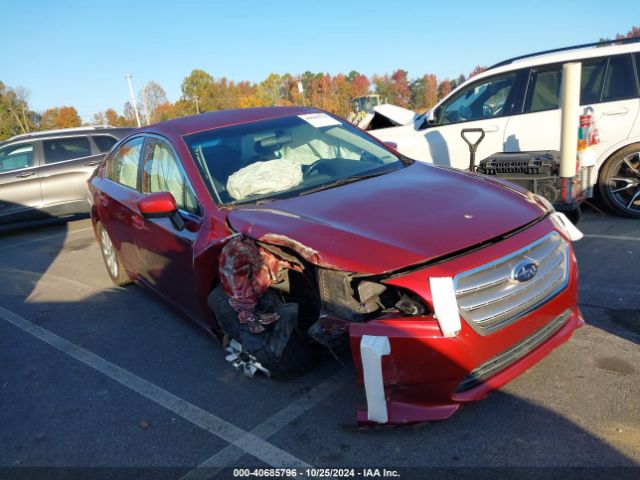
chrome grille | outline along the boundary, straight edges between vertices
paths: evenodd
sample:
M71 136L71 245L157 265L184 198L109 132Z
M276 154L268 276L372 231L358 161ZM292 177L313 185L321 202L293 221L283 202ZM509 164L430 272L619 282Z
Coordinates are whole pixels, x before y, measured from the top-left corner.
M517 319L553 296L567 285L569 269L568 244L558 233L552 232L524 248L488 264L459 274L454 278L454 282L460 314L472 328L482 335L490 333ZM514 279L514 269L524 261L534 263L537 267L537 272L530 280L522 282Z

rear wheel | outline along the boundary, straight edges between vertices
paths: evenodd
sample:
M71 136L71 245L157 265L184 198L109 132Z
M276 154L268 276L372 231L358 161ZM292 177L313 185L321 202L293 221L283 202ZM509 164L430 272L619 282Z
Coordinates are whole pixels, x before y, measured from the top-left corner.
M260 333L251 333L247 325L239 322L237 312L230 306L228 297L219 284L211 293L208 299L208 303L225 335L240 344L247 360L257 362L268 371L272 378L288 379L302 374L312 369L316 360L316 348L311 343L303 330L301 332L297 324L290 333L287 338L283 338L284 314L275 323L267 326L265 331ZM272 302L279 302L274 292L270 291L263 297ZM277 353L277 343L284 340L286 342L280 353ZM288 305L280 303L281 311L285 313Z
M121 286L131 283L131 280L127 274L119 259L115 248L113 245L107 232L104 228L101 223L96 223L96 229L98 234L101 251L106 268L109 275L114 284Z
M600 173L599 189L603 200L610 209L621 215L633 218L640 218L640 144L635 144L621 149L608 159Z

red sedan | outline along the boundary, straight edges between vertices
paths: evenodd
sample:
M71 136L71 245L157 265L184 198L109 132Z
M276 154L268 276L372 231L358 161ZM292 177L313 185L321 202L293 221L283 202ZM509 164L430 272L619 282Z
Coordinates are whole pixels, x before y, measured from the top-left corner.
M134 281L155 292L224 341L229 361L247 374L261 373L287 378L312 368L319 346L335 350L351 346L358 382L364 384L368 405L358 413L360 422L405 423L448 418L463 402L479 399L524 371L566 340L583 321L577 303L577 267L570 240L576 231L542 199L509 184L492 181L480 176L412 161L337 117L315 109L277 107L214 112L165 122L134 131L118 143L90 181L93 223L110 277L119 285Z

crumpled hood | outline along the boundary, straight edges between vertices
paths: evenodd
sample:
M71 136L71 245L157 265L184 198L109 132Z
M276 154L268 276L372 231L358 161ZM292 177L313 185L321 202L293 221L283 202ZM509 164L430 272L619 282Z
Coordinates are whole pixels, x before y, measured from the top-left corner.
M233 229L255 239L292 248L312 263L351 272L377 274L428 261L476 245L525 225L544 214L541 208L527 199L523 193L464 172L448 170L417 162L410 166L389 174L302 196L281 200L262 206L240 207L228 213L228 221Z

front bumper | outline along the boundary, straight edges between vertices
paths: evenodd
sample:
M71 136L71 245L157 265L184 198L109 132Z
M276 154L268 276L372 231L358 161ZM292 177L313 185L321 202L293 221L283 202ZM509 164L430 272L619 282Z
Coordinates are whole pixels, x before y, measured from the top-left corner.
M512 323L488 335L479 335L464 319L461 324L462 330L454 337L444 337L437 322L432 316L388 318L350 325L350 340L358 382L365 385L368 407L358 411L358 423L379 423L402 424L447 419L464 403L482 399L491 391L500 388L546 356L556 347L569 339L573 331L584 323L578 304L577 264L570 246L570 267L569 280L565 288L547 301ZM419 293L427 303L431 303L428 278L432 276L454 276L458 273L489 262L523 246L548 233L553 226L546 220L530 229L503 241L449 261L393 279L388 282ZM385 346L375 354L376 345Z

